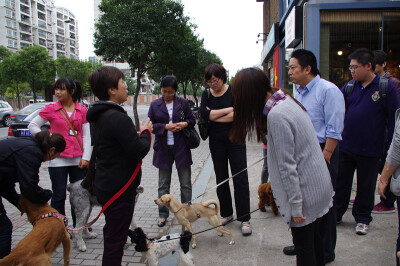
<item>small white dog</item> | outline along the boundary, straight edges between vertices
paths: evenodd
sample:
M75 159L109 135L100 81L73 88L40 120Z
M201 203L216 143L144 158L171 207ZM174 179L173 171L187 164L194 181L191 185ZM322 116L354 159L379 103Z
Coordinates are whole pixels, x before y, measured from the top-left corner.
M189 265L194 266L193 258L189 251L189 247L192 234L188 231L185 231L183 235L177 234L166 235L159 239L153 242L147 243L147 238L142 229L139 227L134 230L129 230L128 235L131 239L131 242L136 244L135 246L135 250L142 253L147 259L148 264L151 266L157 266L158 264L159 258L163 257L172 252L178 251L180 255L180 259L181 265Z

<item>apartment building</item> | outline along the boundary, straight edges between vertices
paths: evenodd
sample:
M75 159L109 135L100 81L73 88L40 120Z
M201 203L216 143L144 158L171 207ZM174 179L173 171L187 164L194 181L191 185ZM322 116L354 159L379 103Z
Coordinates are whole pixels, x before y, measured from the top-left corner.
M66 8L58 7L54 6L54 0L0 0L0 44L6 47L11 51L16 51L32 45L38 45L48 50L50 56L54 59L60 56L64 56L71 58L79 59L78 23L76 20L75 15Z

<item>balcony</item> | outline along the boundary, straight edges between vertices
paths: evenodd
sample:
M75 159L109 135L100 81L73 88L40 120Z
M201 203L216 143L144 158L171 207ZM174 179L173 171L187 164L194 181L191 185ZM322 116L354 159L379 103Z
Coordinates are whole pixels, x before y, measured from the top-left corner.
M58 34L63 35L64 35L64 30L59 28L58 27L57 32Z
M27 0L20 0L20 3L22 3L28 6L29 6L29 1Z
M46 46L46 40L41 38L39 38L39 45Z
M70 33L70 38L74 40L76 39L75 34L74 33Z
M57 49L57 50L61 51L65 51L65 45L58 44L56 45Z
M38 18L44 21L46 21L46 15L40 12L38 12Z
M30 8L23 5L20 5L20 11L29 15L30 15Z
M75 46L76 44L76 42L72 40L70 40L70 46Z
M19 27L20 31L30 33L32 32L31 27L29 26L24 25L20 24Z
M32 46L30 44L26 43L20 42L20 48L23 49L27 47Z
M21 22L25 23L30 25L31 24L31 20L29 16L22 14L21 15Z
M63 15L61 13L57 12L57 18L61 20L63 20Z
M57 51L57 57L64 56L65 56L65 53Z
M74 34L75 30L75 27L71 25L69 25L69 29L71 33L72 31Z
M37 3L37 9L43 12L47 11L45 10L45 6L39 3Z
M46 38L46 32L42 30L38 30L38 35L41 37Z
M56 35L56 41L59 42L64 43L65 42L65 38L60 36Z
M47 25L46 22L45 22L38 20L38 27L43 29L47 29Z
M32 42L32 37L30 35L21 33L20 36L20 40L28 42Z

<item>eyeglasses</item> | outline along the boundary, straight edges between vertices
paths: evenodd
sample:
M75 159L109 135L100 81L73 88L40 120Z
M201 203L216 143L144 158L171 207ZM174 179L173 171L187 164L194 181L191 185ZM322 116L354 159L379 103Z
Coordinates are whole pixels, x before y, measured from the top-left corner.
M170 96L175 95L175 92L169 91L165 91L161 90L161 94L165 95L169 95Z
M219 82L220 79L212 79L214 80L210 80L206 82L208 85L211 85Z
M348 69L351 71L353 71L354 69L354 71L358 69L358 68L363 66L358 65L350 65Z

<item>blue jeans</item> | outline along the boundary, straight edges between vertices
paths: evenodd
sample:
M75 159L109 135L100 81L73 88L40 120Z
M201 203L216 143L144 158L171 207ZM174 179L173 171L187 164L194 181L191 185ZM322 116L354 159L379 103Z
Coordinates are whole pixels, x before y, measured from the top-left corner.
M6 256L11 252L12 240L12 230L13 226L9 218L7 217L5 209L2 203L2 199L0 196L0 259L1 259Z
M69 174L69 182L72 183L83 179L85 175L85 170L80 168L77 166L67 166L63 167L49 167L49 172L52 183L52 190L53 192L51 200L51 206L55 209L61 214L65 215L65 209L66 191L68 176ZM75 227L76 222L75 218L75 214L73 209L71 206L71 214L73 222L73 226Z
M172 167L174 160L174 146L170 145L168 147L169 169L159 169L159 178L158 195L159 199L163 194L170 194L170 187L171 181ZM192 200L192 198L191 170L190 166L186 168L181 168L177 169L179 180L180 182L181 200L182 203ZM158 206L159 210L159 218L169 218L169 211L167 207L163 206Z

